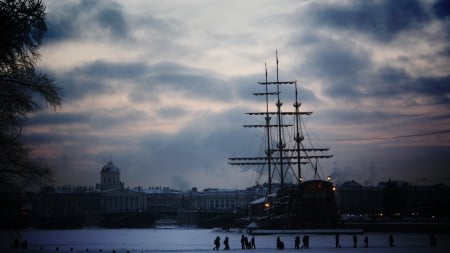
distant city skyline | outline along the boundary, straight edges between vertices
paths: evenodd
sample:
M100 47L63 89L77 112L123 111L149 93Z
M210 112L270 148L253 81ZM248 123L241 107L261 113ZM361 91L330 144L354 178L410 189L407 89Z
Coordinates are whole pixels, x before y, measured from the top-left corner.
M227 164L227 157L256 154L261 141L257 132L241 127L251 120L243 113L264 109L264 101L255 99L251 93L260 91L257 82L264 80L264 63L268 66L269 79L275 79L275 49L279 55L280 80L298 80L302 110L315 112L306 120L312 140L330 148L334 157L321 164L321 176L331 175L337 182L355 180L363 184L374 184L379 181L404 180L413 183L426 177L426 184L441 183L449 184L450 169L450 43L449 3L443 0L429 1L410 0L406 1L235 1L214 2L208 1L68 1L44 0L47 10L48 32L40 49L41 59L37 64L39 69L53 76L63 91L63 106L59 111L43 110L30 116L23 130L23 140L31 147L34 158L55 169L55 184L94 185L98 182L101 167L111 158L122 172L122 180L131 186L161 185L184 190L192 188L243 188L254 185L258 177L256 169L233 167ZM306 179L312 175L305 172ZM407 136L403 138L381 138Z

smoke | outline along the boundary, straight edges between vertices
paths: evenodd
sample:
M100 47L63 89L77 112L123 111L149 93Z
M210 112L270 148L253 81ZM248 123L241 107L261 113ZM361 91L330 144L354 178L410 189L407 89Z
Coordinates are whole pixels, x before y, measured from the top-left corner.
M375 185L378 183L377 178L375 165L372 161L369 164L356 168L348 166L346 167L334 167L330 175L332 179L335 184L341 184L347 181L353 180L365 186Z

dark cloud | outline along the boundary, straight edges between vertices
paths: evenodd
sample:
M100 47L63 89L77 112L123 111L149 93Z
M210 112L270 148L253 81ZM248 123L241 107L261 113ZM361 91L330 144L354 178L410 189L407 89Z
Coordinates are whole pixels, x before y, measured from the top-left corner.
M100 61L96 61L91 63L86 64L82 67L76 68L72 71L72 73L85 76L94 79L119 80L129 80L133 79L137 77L138 78L143 75L148 71L148 67L142 62L123 62L121 63Z
M92 72L91 65L85 66L72 69L67 72L59 73L55 73L54 75L59 85L62 89L62 94L65 103L70 102L76 100L81 99L88 95L93 96L103 94L109 94L113 93L113 88L103 81L104 76L102 76L102 79L98 79L98 73Z
M26 125L24 126L31 126L36 125L34 126L43 125L63 125L67 124L86 123L89 119L90 116L87 115L82 113L62 113L53 112L49 113L41 113L32 115L25 123Z
M448 84L450 80L449 75L441 76L413 75L404 68L392 66L388 63L381 65L372 61L372 53L355 45L350 41L332 39L315 35L312 36L308 35L294 38L291 44L296 45L293 41L302 41L311 36L315 42L313 46L307 47L305 56L307 60L307 64L298 66L299 71L306 80L316 81L320 80L324 94L331 98L339 100L344 100L350 103L355 104L362 102L368 98L391 99L404 95L409 95L419 97L427 97L437 104L449 104L449 99L450 89ZM443 56L434 54L435 59ZM404 101L405 105L412 102Z
M360 84L361 96L368 96L384 98L391 98L402 95L410 95L418 97L427 97L436 104L450 105L449 94L450 96L450 76L425 76L413 77L405 71L401 69L387 66L385 66L370 74L366 77L369 81L364 84Z
M80 38L84 37L88 35L88 31L93 30L95 35L95 31L96 27L109 35L109 39L120 40L129 37L129 25L123 12L122 6L114 2L108 2L83 0L76 3L70 2L64 2L64 4L58 5L54 5L56 9L53 9L48 16L48 31L46 37L46 43L50 42Z
M96 16L97 21L103 29L107 29L110 34L117 38L126 37L128 30L127 23L125 18L121 12L120 10L109 8L105 8L100 11Z
M45 43L61 42L66 41L93 39L98 42L111 44L126 42L128 46L132 43L136 43L140 38L135 37L134 31L143 31L150 36L152 42L150 46L154 46L159 48L159 50L174 50L172 43L179 35L184 33L183 26L183 22L176 19L162 19L148 14L142 15L126 12L124 4L113 1L98 1L82 0L77 2L61 2L57 4L52 4L47 18L48 30L45 39Z
M63 90L64 99L67 101L71 101L80 99L86 96L91 96L113 94L119 91L119 88L124 88L128 87L132 89L135 82L145 78L147 71L149 71L148 66L144 63L138 63L134 62L126 63L114 63L102 61L95 61L72 69L67 72L59 73L55 74L59 83ZM117 81L121 81L120 87L117 87L117 84L112 84Z
M315 41L314 46L309 46L304 55L308 62L297 67L303 79L302 81L306 83L306 88L308 88L307 82L321 80L323 85L324 92L331 97L335 97L343 99L353 99L361 93L359 86L361 83L365 84L364 74L372 69L371 54L365 50L354 45L346 41L340 40L336 40L325 37L312 36ZM308 38L301 36L296 38L292 41L301 41ZM314 98L315 94L310 94L310 98ZM303 48L300 43L296 46ZM308 35L305 37L312 37Z
M440 19L448 19L450 15L450 1L446 0L437 0L433 5L433 10L435 15Z
M55 74L63 90L64 99L67 101L77 100L86 96L105 95L124 91L128 93L132 101L137 102L148 101L158 96L161 92L182 93L189 97L205 100L226 101L233 99L235 95L232 90L236 84L219 78L213 73L176 64L168 63L160 63L152 65L147 65L144 63L114 63L102 61L95 61L73 69L66 73ZM122 82L117 85L117 81Z
M37 149L42 148L54 152L45 159L54 167L62 182L92 185L99 181L98 174L102 166L111 157L119 167L126 185L159 185L164 184L183 189L193 186L203 187L207 177L222 179L219 175L227 175L227 158L233 156L253 156L263 153L263 129L242 128L243 124L262 124L263 117L254 117L244 114L256 109L242 107L242 100L253 105L259 103L264 112L265 97L252 96L252 92L263 92L265 87L256 83L264 80L264 73L234 76L216 73L212 70L183 65L191 55L204 55L203 64L217 60L216 50L224 50L228 53L245 51L229 49L231 44L246 47L254 45L258 54L265 49L258 49L265 40L256 33L228 30L202 34L202 30L212 31L209 26L199 27L204 17L195 17L195 23L191 23L181 11L172 9L160 16L151 13L140 15L139 11L127 12L125 2L80 1L55 3L49 6L49 29L47 42L56 42L64 49L64 42L69 41L72 45L79 41L89 44L104 43L123 50L136 46L132 54L140 55L132 62L99 60L77 65L64 72L52 73L64 91L64 103L62 112L33 114L24 129L24 141ZM321 137L338 139L344 134L354 134L353 138L371 136L375 133L392 133L409 134L411 129L437 129L448 121L449 85L450 77L441 69L450 54L450 47L434 44L444 38L435 31L436 27L448 28L448 2L439 0L425 4L419 1L381 1L349 1L335 4L321 1L308 2L295 12L295 20L277 15L270 17L271 27L280 28L280 34L290 34L289 41L279 38L293 54L288 56L298 65L286 72L299 74L299 97L304 107L313 108L314 114L306 121L316 125ZM371 183L396 177L411 180L418 176L429 177L448 174L448 148L432 144L425 140L412 139L365 143L329 142L335 157L327 162L336 164L331 173L342 178ZM416 40L428 46L428 52L435 47L437 52L413 55L406 53L397 59L390 57L390 62L384 61L383 55L378 55L380 47L388 49L384 55ZM172 131L163 132L155 119L175 120L181 117L188 122ZM283 86L281 96L286 110L292 109L293 86ZM89 108L70 108L86 101L103 105L109 96L112 105ZM150 115L135 108L151 101L153 111ZM229 104L230 108L224 111L211 110L215 103ZM127 104L119 106L114 105L117 94L128 99ZM191 112L184 106L186 101L203 105ZM183 175L204 174L205 179L192 181ZM134 127L145 125L145 129L139 129L140 133L129 132L127 127L135 123ZM254 62L254 52L243 52L244 59ZM433 142L448 145L448 137L441 137ZM155 175L167 176L166 182L155 182ZM428 72L416 62L420 56L421 64L434 71ZM283 31L284 27L295 27L295 32ZM276 72L269 69L269 82ZM388 107L393 100L400 108ZM247 173L255 168L239 168ZM47 129L48 133L28 129ZM420 36L437 35L432 39ZM325 164L325 172L331 169ZM226 188L230 182L222 182ZM316 110L315 106L327 109ZM421 106L433 108L423 110Z
M310 18L312 25L316 25L328 27L335 29L340 29L351 30L368 35L380 41L390 41L395 38L398 34L404 31L420 27L425 22L429 21L430 18L421 2L417 0L402 0L392 1L388 0L376 1L354 1L350 4L326 5L321 2L313 2L305 12Z
M66 112L46 112L32 115L26 122L25 127L30 128L32 127L43 126L47 127L64 126L70 127L72 125L79 126L86 131L103 131L123 127L129 125L133 122L137 121L148 120L149 116L143 112L130 108L125 107L121 108L98 110L98 109L90 111L82 111L74 113ZM78 132L65 132L65 134L75 134ZM50 133L57 135L56 131L55 133ZM83 134L87 134L85 131Z
M436 103L440 103L450 105L450 75L439 77L422 77L417 80L417 91L430 96L434 99Z
M134 91L130 95L134 101L146 100L146 94L151 95L155 92L160 92L181 93L188 97L203 100L226 101L231 100L233 95L231 90L232 86L229 82L218 77L214 73L203 70L192 68L177 64L171 63L158 63L149 66L146 75L142 77L140 82Z

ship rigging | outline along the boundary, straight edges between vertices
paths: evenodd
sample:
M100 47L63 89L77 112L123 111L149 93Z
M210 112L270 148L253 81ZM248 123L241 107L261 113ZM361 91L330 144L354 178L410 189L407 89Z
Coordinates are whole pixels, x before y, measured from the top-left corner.
M280 81L278 67L278 54L276 54L276 81L268 81L267 63L265 69L265 81L257 83L265 87L265 91L252 93L256 96L264 96L266 104L266 112L251 112L245 113L251 116L265 116L265 124L242 125L247 128L265 128L265 156L235 157L229 158L229 164L239 166L266 166L268 171L268 176L269 194L272 193L272 186L275 169L278 169L280 188L284 187L286 180L286 174L289 168L296 166L295 178L298 183L302 182L302 165L310 164L314 170L314 179L321 179L318 170L317 159L324 159L333 157L333 155L327 154L317 154L320 152L325 152L330 151L328 147L319 148L313 147L306 147L303 142L305 141L304 133L305 129L302 125L301 115L309 116L313 112L305 111L300 111L301 103L299 102L298 93L297 81ZM283 111L283 103L281 99L280 85L288 85L292 86L295 94L295 100L293 104L294 111ZM286 140L284 128L293 128L294 132L291 140ZM270 97L276 96L276 111L270 111ZM284 123L284 118L288 116L294 116L293 124L288 124ZM272 86L276 86L274 90L268 89ZM276 123L271 119L275 116Z
M268 192L265 201L257 201L253 203L261 205L262 212L258 214L252 213L250 219L259 222L259 226L271 228L285 228L310 227L325 221L327 225L335 224L337 215L334 193L334 187L331 182L322 180L318 172L318 160L330 158L334 156L326 153L330 150L326 147L317 148L311 145L307 147L305 136L306 129L302 117L311 115L312 112L299 110L302 105L299 101L297 81L279 81L278 56L276 51L276 81L268 81L267 63L265 67L265 81L257 83L263 87L263 91L252 93L265 98L265 111L245 113L251 116L264 116L264 124L252 124L244 125L245 128L260 128L264 129L265 140L264 155L255 156L235 157L229 158L229 164L239 166L261 166L267 169ZM288 95L294 93L293 109L284 111L281 87L291 87L282 89ZM314 172L314 179L305 181L302 177L302 170L306 165L310 165ZM296 184L287 184L287 174L293 174ZM326 211L314 214L315 208L326 208ZM274 189L274 182L277 178L279 182L278 189ZM275 108L271 103L275 102ZM258 207L251 207L257 210Z

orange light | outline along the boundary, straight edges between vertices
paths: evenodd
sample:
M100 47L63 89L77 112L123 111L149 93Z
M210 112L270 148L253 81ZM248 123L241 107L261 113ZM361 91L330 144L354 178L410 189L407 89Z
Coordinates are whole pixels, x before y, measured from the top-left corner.
M270 206L270 204L268 203L264 203L264 207L267 208L271 207Z
M334 185L332 188L333 191L336 191L336 187Z

